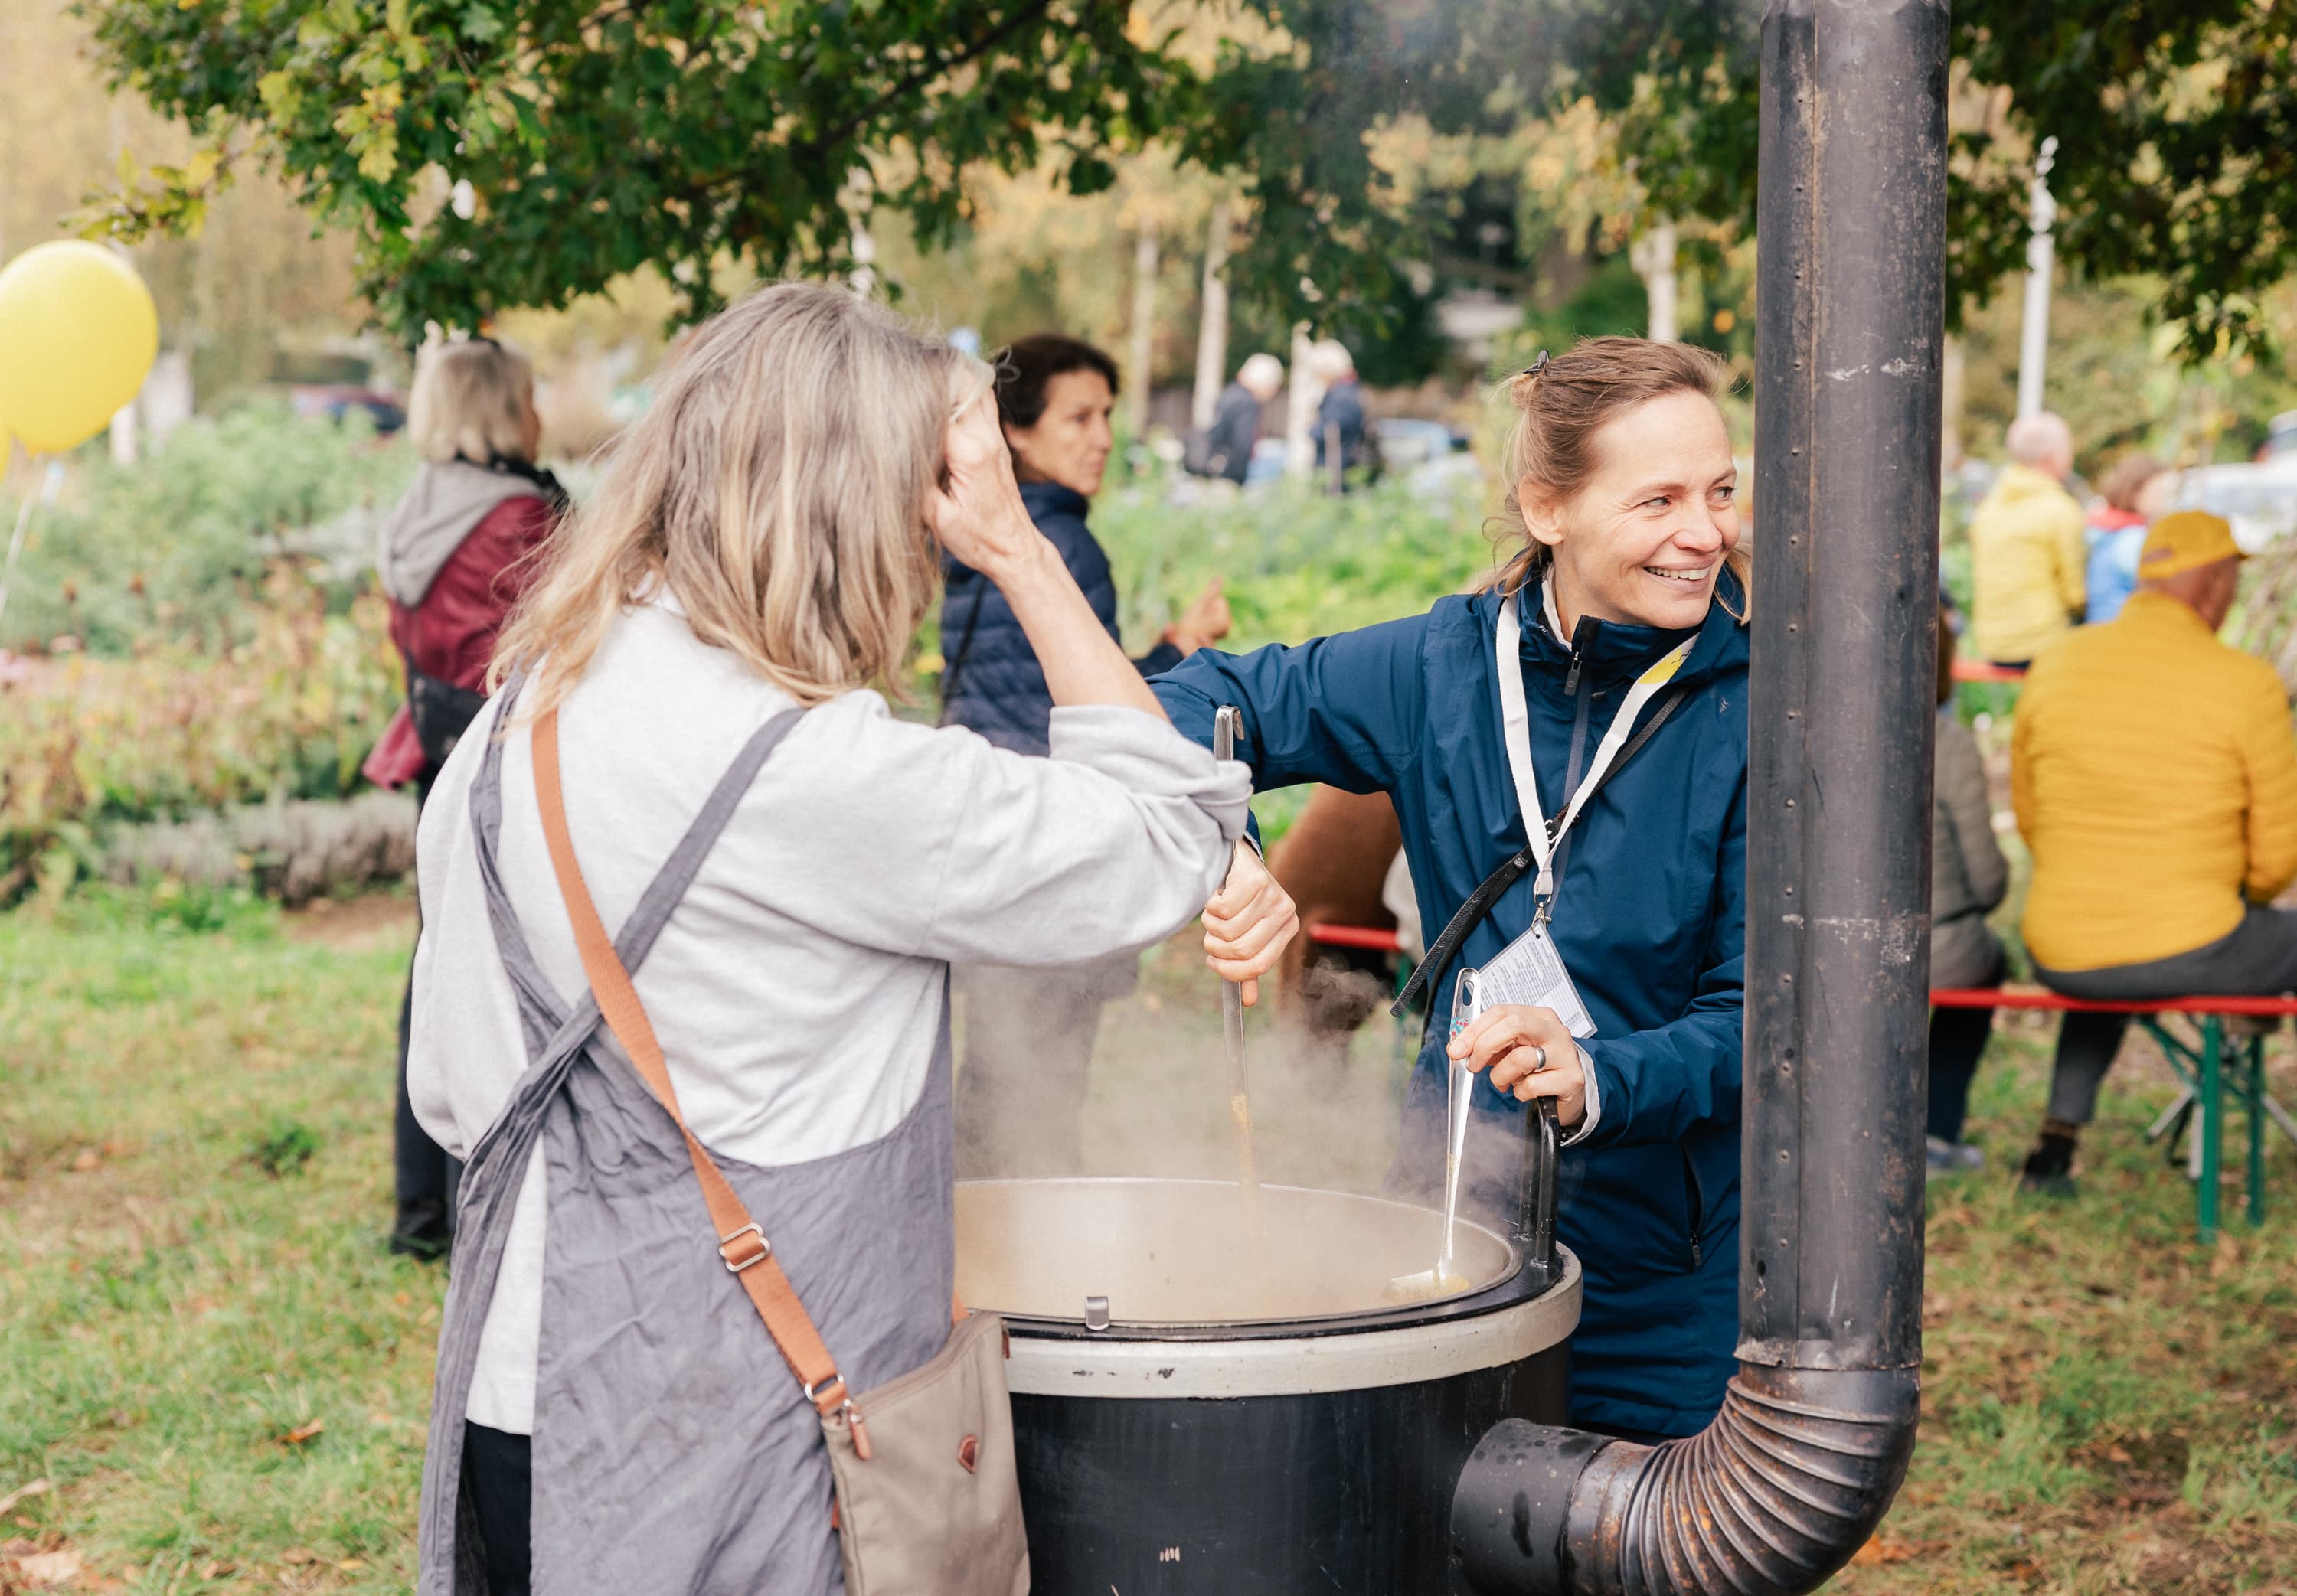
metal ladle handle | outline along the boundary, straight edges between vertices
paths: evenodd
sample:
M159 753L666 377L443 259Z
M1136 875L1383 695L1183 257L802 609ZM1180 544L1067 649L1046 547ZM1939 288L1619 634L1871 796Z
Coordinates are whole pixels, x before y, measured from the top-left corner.
M1556 1238L1560 1132L1556 1099L1544 1096L1527 1107L1518 1238L1527 1259L1540 1271L1542 1290L1552 1286L1559 1276Z
M1257 1181L1251 1142L1248 1085L1244 1048L1242 991L1240 984L1223 979L1222 986L1223 1024L1227 1086L1239 1139L1240 1180L1247 1192L1256 1189ZM1235 743L1242 715L1235 705L1221 705L1214 715L1212 751L1216 760L1233 760Z
M1223 979L1223 1018L1230 1089L1232 1096L1245 1090L1245 1070L1243 1052L1243 1008L1240 984ZM1215 712L1211 751L1216 760L1226 761L1234 759L1235 743L1241 719L1240 710L1235 705L1222 705Z

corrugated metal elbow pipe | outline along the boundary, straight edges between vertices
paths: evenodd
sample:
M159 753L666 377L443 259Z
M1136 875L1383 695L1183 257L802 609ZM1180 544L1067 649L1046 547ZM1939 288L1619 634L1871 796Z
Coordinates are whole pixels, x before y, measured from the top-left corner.
M1928 1020L1928 911L1944 288L1947 25L1946 0L1768 0L1763 19L1756 372L1755 575L1752 587L1739 1368L1716 1419L1700 1435L1653 1446L1510 1419L1486 1434L1457 1483L1451 1525L1453 1568L1485 1596L1802 1596L1844 1565L1873 1532L1906 1474L1918 1421L1923 1194L1922 1087Z
M1818 1587L1865 1543L1897 1491L1914 1446L1918 1389L1914 1371L1787 1370L1749 1365L1733 1380L1720 1415L1704 1433L1654 1447L1512 1419L1488 1431L1464 1470L1453 1509L1453 1559L1474 1589L1492 1594L1574 1592L1593 1596L1799 1596Z

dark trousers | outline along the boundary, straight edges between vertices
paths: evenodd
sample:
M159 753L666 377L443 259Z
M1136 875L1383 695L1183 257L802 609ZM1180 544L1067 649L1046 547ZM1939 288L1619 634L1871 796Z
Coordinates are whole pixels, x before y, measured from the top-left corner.
M489 1596L528 1596L531 1584L531 1485L530 1438L466 1422L462 1479L465 1502L476 1521L481 1549L488 1577Z
M394 1232L417 1238L436 1231L441 1238L451 1230L456 1191L462 1166L425 1132L413 1113L407 1081L411 1021L412 974L411 967L399 1024L394 1136L395 1192L397 1213Z
M1929 1042L1927 1135L1950 1144L1963 1139L1969 1095L1974 1074L1989 1039L1994 1009L1940 1008L1932 1010Z
M399 1023L394 1136L396 1213L392 1235L421 1247L435 1246L442 1249L451 1235L456 1192L461 1173L460 1162L450 1157L424 1130L413 1113L408 1085L408 1065L410 1041L413 971L411 963ZM416 784L418 819L436 772L426 772Z
M2074 972L2054 971L2037 965L2037 975L2051 990L2082 1000L2143 1002L2193 995L2276 995L2297 991L2297 912L2252 907L2226 937L2189 952L2145 963ZM2067 1013L2054 1058L2048 1117L2078 1127L2091 1122L2100 1086L2118 1052L2130 1017L2120 1014Z

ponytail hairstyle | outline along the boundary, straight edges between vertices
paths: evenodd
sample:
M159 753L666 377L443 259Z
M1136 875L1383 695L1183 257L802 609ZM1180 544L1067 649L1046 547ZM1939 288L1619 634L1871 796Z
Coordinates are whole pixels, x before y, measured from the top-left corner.
M1501 512L1488 528L1497 544L1519 543L1479 589L1515 596L1544 573L1552 556L1549 547L1529 534L1520 498L1527 481L1554 500L1568 499L1584 487L1595 468L1593 439L1606 424L1644 403L1677 392L1694 392L1717 402L1729 387L1728 368L1721 357L1692 344L1610 335L1585 339L1557 358L1543 350L1533 364L1503 381L1500 390L1517 413L1503 453L1503 466L1507 489ZM1739 584L1742 608L1733 610L1717 588L1717 599L1743 625L1751 588L1751 556L1744 536L1723 563Z

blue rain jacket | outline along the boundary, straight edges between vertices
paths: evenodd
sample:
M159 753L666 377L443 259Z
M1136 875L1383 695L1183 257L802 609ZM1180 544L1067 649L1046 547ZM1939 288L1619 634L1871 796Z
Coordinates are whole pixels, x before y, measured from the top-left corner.
M1000 746L1041 757L1049 752L1050 692L1033 647L1002 594L978 572L944 555L945 587L941 632L944 658L943 723L967 726ZM1034 524L1059 552L1066 566L1111 637L1118 638L1116 586L1108 559L1084 521L1089 501L1073 489L1050 482L1021 483L1020 494ZM1144 675L1168 669L1181 660L1178 648L1161 642L1136 663Z
M1585 1312L1572 1347L1571 1416L1580 1425L1677 1436L1697 1432L1716 1414L1736 1361L1749 649L1745 628L1717 604L1675 679L1694 685L1670 719L1589 804L1568 836L1550 929L1598 1032L1585 1041L1601 1107L1596 1129L1564 1152L1560 1233L1585 1267ZM1235 703L1244 714L1238 750L1262 790L1313 781L1393 797L1429 941L1490 872L1527 842L1504 750L1494 667L1497 595L1444 598L1426 615L1236 657L1205 650L1152 684L1179 728L1209 745L1215 707ZM1636 677L1687 634L1582 620L1576 647L1551 633L1534 588L1520 600L1521 647L1536 785L1546 813L1560 810L1576 746L1584 767ZM1441 1186L1445 1025L1429 1025L1408 1089L1394 1186L1424 1199ZM1470 1194L1488 1214L1512 1214L1525 1113L1478 1075L1469 1159ZM1527 872L1464 942L1461 958L1438 975L1430 1015L1448 1018L1459 966L1483 966L1530 926L1533 876ZM1724 596L1745 608L1727 572Z

